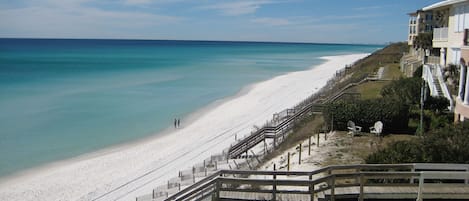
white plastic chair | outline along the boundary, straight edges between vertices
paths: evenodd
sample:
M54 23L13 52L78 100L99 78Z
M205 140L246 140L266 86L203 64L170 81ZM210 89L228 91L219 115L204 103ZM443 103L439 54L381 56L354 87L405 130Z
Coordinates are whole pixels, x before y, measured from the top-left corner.
M353 136L360 134L361 132L362 127L355 125L356 124L352 121L348 121L347 126L348 130L349 130L348 134Z
M378 136L380 136L382 132L383 128L383 123L381 121L377 121L377 123L376 121L373 127L370 127L370 133L373 133L377 135Z

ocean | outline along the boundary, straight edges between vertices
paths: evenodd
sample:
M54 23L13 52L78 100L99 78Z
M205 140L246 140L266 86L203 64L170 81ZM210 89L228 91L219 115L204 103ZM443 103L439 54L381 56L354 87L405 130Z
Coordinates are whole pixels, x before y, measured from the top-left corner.
M358 53L370 53L382 47L378 45L353 45L331 44L246 42L132 40L56 39L0 39L0 177L45 164L81 155L112 146L137 140L160 133L164 130L173 127L174 118L181 118L181 124L184 125L184 117L218 100L232 96L248 85L290 72L305 70L324 62L319 57Z

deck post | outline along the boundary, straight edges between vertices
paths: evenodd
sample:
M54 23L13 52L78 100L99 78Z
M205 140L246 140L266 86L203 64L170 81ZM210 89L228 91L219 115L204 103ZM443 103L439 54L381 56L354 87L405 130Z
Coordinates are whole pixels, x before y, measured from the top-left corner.
M217 188L216 193L216 200L218 201L220 199L220 195L221 183L219 179L217 179L216 186L216 190Z
M359 176L360 184L360 190L359 201L364 201L364 186L365 180L364 182L364 177L363 173L360 173L360 178Z
M416 201L423 201L423 191L422 193L423 189L424 181L424 176L422 172L420 174L419 181L418 192Z
M273 145L274 143L274 148L276 148L277 144L277 136L274 136L273 140L274 138L274 142Z
M413 165L411 169L411 172L415 172L415 165ZM412 185L414 182L414 177L411 177L410 182Z
M272 201L276 201L276 193L277 189L276 180L276 175L274 172L273 177L274 182L273 180L272 195Z
M248 159L246 156L245 160L246 158L246 162L250 170L253 170L253 168L250 164Z
M469 180L466 176L465 183L465 184L469 184ZM469 168L466 168L466 172L468 172L469 170Z
M310 201L314 201L314 184L312 182L312 174L310 174L309 177L309 183L310 181L309 187Z
M290 152L288 152L287 161L287 171L290 171Z
M193 179L193 183L195 183L195 168L193 165L192 171Z
M311 154L311 137L312 139L311 135L308 140L309 145L308 148L308 156L312 155Z
M333 175L331 181L332 179L331 184L331 201L335 201L335 177L337 176Z
M301 155L302 149L302 145L300 142L299 147L299 155L298 162L300 166L301 164Z
M319 140L320 136L319 132L318 131L317 138L317 147L319 147L319 142L320 138Z

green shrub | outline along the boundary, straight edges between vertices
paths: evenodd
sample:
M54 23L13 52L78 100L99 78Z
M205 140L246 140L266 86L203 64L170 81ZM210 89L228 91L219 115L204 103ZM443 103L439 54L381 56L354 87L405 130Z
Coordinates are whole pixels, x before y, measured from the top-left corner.
M428 133L423 139L423 147L425 152L425 156L428 162L441 163L469 163L469 123L465 122L467 123L462 123L455 126L453 125L449 125L443 128L437 129Z
M420 65L414 72L412 77L422 77L423 65Z
M389 164L404 163L408 163L425 162L421 143L417 140L411 140L409 141L399 141L391 143L387 148L378 151L368 156L366 160L365 159L366 163L377 164Z
M420 100L420 94L422 83L422 78L418 77L414 77L412 78L400 78L402 79L392 81L389 85L384 86L381 91L381 94L383 98L394 100L394 101L404 103L410 105L419 104Z
M373 99L371 100L361 100L353 102L338 102L327 104L324 111L326 122L331 122L333 120L335 129L340 130L347 130L347 122L350 120L363 127L365 132L369 127L373 126L376 121L382 121L384 125L384 131L395 131L407 129L407 126L409 118L409 108L406 104L397 103L391 100L385 99Z
M455 125L450 124L443 128L437 129L424 134L423 138L407 141L400 141L390 144L387 148L379 150L379 151L369 155L365 161L368 163L381 163L385 164L390 163L414 163L418 162L435 163L462 163L469 164L469 123Z
M436 113L439 113L443 111L447 110L448 106L450 105L449 100L444 97L438 97L428 96L427 99L424 104L424 108L430 110L431 110Z

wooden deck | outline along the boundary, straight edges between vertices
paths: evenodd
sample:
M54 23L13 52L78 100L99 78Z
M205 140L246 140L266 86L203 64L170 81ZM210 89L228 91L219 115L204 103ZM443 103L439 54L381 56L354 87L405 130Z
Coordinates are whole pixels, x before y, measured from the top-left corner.
M364 199L417 199L418 193L418 186L396 186L392 187L386 186L372 186L364 188ZM469 199L469 185L465 185L463 184L458 186L454 185L438 184L427 184L423 190L423 199ZM335 192L336 196L336 199L347 198L358 198L360 191L359 187L347 187L345 188L337 188ZM330 195L330 190L325 192L326 195Z
M171 196L166 200L300 200L307 200L314 201L351 199L360 201L367 200L388 200L393 199L422 201L423 199L450 200L469 200L469 164L403 164L373 165L354 165L332 166L309 172L289 171L257 171L223 170Z
M366 187L364 193L364 199L379 200L393 199L398 200L410 199L414 200L417 199L418 191L418 186L396 186L394 187ZM456 186L452 185L450 186L442 184L435 184L426 186L423 193L423 199L435 199L458 200L469 200L469 186L467 185ZM247 192L220 192L220 200L272 200L272 194L267 193ZM335 189L335 200L348 199L358 199L360 192L360 187L345 187ZM311 199L309 194L281 194L277 195L277 200L290 201L310 201ZM325 200L325 196L330 200L330 189L322 195L315 195L314 200Z

